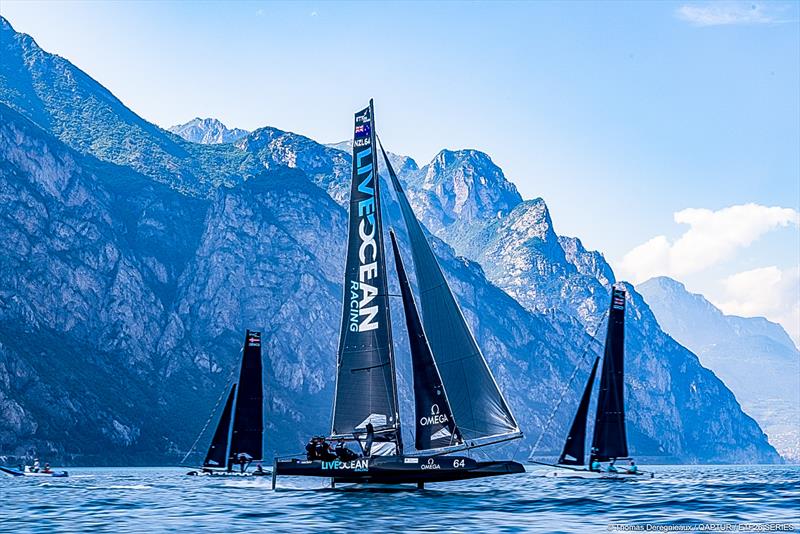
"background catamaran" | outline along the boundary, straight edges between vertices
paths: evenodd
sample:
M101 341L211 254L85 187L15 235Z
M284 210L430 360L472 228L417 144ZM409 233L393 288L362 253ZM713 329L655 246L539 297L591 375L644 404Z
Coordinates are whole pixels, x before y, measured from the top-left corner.
M592 465L597 465L601 462L611 462L628 459L628 451L625 421L624 388L624 331L626 296L625 289L613 288L608 318L608 325L603 360L592 444L590 452L589 468L585 467L585 445L588 414L592 391L600 358L595 359L562 451L556 465L557 469L550 476L584 478L591 478L637 476L644 474L637 469L634 473L622 465L611 471L607 468L591 469Z
M273 488L278 475L329 477L334 482L381 483L385 484L439 482L525 472L521 464L511 461L479 461L450 453L520 438L521 432L469 328L382 146L381 153L394 189L407 230L422 311L419 315L394 232L391 236L412 358L416 425L414 454L404 453L400 422L384 246L378 172L378 149L372 101L368 107L355 114L352 176L342 321L337 364L337 378L330 439L342 439L358 448L359 457L349 461L300 458L276 459L273 470Z
M249 465L253 462L260 462L263 456L263 392L261 342L261 332L247 330L241 360L238 380L231 385L213 437L201 468L187 473L191 475L231 475L240 476L265 474L260 470L248 472ZM187 456L194 450L194 445Z

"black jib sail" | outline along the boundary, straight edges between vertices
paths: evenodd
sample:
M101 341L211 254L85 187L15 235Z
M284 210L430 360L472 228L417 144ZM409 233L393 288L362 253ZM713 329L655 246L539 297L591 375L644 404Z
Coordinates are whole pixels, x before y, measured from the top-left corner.
M517 423L500 391L449 287L439 264L408 201L385 152L381 146L383 157L399 202L409 237L419 292L424 327L433 356L444 386L457 427L468 448L515 438L521 436Z
M587 419L592 390L594 383L599 360L599 356L594 362L576 413L568 435L562 452L557 463L567 465L585 465L585 450Z
M206 456L202 466L216 469L226 467L226 462L227 446L229 437L232 407L233 406L236 390L236 384L234 383L231 388L225 404Z
M247 455L248 460L261 460L263 453L263 394L261 348L261 332L247 330L238 384L238 390L235 396L229 455L229 468L231 463L237 463L239 455Z
M373 454L387 454L401 451L392 340L382 227L379 182L378 178L373 109L371 105L355 114L352 180L349 211L349 230L345 272L342 322L337 367L337 378L332 427L332 435L336 437L365 437L368 423L372 425L376 442L388 441L397 443L397 447L372 448Z
M408 333L412 361L416 424L415 443L416 450L426 450L451 446L460 443L460 440L442 382L431 353L415 303L411 287L407 277L394 232L390 232Z
M628 456L624 406L624 328L626 291L614 288L612 292L612 296L605 347L592 446L590 457L590 461L607 461L617 458L624 458Z

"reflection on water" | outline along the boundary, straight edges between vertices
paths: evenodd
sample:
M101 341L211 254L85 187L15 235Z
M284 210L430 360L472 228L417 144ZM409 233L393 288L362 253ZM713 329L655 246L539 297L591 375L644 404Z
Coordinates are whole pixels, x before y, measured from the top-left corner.
M656 479L618 480L572 480L544 477L545 470L531 466L526 474L471 481L430 485L423 491L393 487L379 490L342 486L332 491L322 479L280 479L278 491L270 491L270 478L232 479L184 476L185 469L156 468L94 469L70 468L70 479L0 478L0 532L256 532L323 531L346 532L413 531L426 532L583 532L606 531L609 524L655 524L659 525L711 523L792 523L800 531L800 467L794 466L665 466L656 468Z

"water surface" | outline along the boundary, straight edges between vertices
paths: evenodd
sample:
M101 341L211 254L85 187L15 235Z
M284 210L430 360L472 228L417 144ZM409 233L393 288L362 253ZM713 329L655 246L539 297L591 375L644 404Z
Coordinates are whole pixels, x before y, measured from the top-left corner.
M660 526L730 523L790 523L800 532L800 466L663 466L654 468L655 480L573 480L545 478L543 468L529 467L529 473L472 481L429 485L425 490L407 489L369 490L343 486L331 491L321 479L279 479L279 491L270 491L270 478L231 479L184 476L185 468L70 468L70 479L0 478L0 532L273 532L497 532L607 532L612 524L637 525L644 531L653 531Z

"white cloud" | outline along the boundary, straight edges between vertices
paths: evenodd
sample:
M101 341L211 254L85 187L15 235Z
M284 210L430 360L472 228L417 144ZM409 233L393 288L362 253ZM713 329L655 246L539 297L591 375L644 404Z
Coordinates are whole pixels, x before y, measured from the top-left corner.
M769 266L737 273L725 278L722 282L725 293L724 300L715 303L724 313L748 317L762 316L782 325L797 344L800 345L800 267L792 269L782 270L775 266Z
M777 7L760 3L731 1L715 1L709 2L686 4L678 8L676 15L680 18L694 25L701 26L707 26L780 23L784 21L778 19L775 12Z
M674 213L674 219L676 223L689 225L689 229L673 242L664 235L654 237L629 251L619 263L620 274L634 283L639 283L652 277L662 275L680 278L686 275L702 271L732 257L738 249L746 247L771 230L792 225L800 225L800 213L791 208L769 207L756 204L746 204L733 206L714 211L707 209L688 208Z

